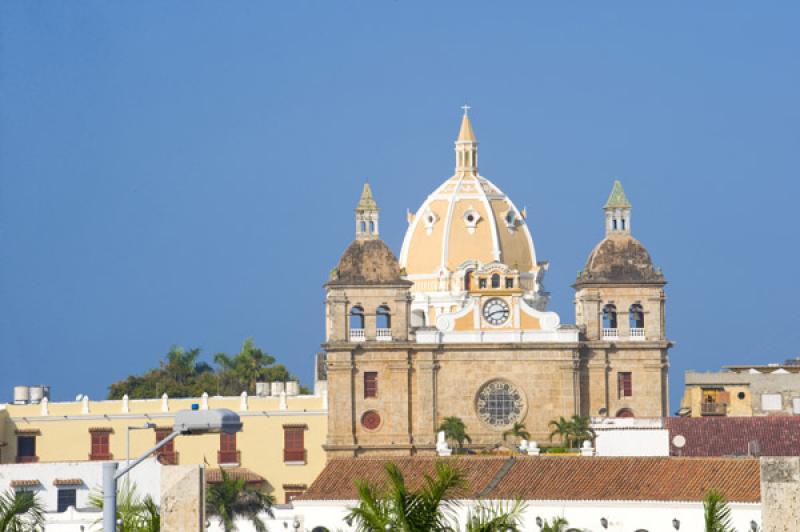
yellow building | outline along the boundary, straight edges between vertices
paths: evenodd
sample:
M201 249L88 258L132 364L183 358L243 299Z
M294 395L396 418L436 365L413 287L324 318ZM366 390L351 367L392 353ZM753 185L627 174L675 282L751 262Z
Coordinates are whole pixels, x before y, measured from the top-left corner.
M244 478L253 483L260 483L280 504L303 492L325 465L325 455L322 448L327 433L327 396L324 391L317 395L248 396L171 399L165 396L159 399L90 401L86 398L72 402L48 402L46 398L37 404L0 404L0 463L53 462L136 458L170 433L175 414L196 404L199 409L228 408L238 413L243 423L241 433L179 437L161 450L160 457L163 463L206 464L208 468L207 478L211 483L219 478L218 468L223 466L232 476Z
M724 416L738 417L743 416L800 415L800 360L794 359L781 364L730 366L726 366L720 372L706 372L686 371L685 376L685 387L679 415L691 417Z

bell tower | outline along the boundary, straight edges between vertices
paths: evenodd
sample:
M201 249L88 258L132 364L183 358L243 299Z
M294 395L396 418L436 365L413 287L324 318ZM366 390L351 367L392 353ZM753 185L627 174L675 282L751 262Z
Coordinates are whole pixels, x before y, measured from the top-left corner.
M619 180L615 181L608 199L603 208L605 213L605 237L592 251L583 270L579 272L574 286L576 319L583 340L581 381L582 415L657 417L668 415L667 379L668 351L672 344L667 340L665 330L665 279L660 269L654 267L648 251L631 233L631 205Z

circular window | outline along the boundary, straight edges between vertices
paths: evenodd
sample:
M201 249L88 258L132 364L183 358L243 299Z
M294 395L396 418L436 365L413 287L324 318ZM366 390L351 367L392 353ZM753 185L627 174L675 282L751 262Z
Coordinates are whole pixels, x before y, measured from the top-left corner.
M376 430L380 425L381 421L381 417L377 412L373 410L369 410L362 415L361 419L361 423L363 427L369 430Z
M434 224L434 218L433 216L429 216L428 219L428 223L432 224L433 222Z
M737 395L738 399L742 400L743 399L745 398L745 392L739 392Z
M504 427L520 420L524 407L524 402L522 394L515 386L505 380L494 380L484 385L478 393L476 401L476 409L479 417L486 423L494 427Z
M468 222L473 222L475 218L474 217L472 214L468 214L466 218Z

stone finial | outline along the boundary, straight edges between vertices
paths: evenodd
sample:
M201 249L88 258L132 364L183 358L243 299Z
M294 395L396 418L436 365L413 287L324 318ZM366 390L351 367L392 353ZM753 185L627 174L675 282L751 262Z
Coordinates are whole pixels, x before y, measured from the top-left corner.
M594 448L593 450L591 441L587 441L589 440L583 442L580 452L581 452L581 456L593 456L594 454Z
M126 393L122 398L121 407L121 412L124 413L128 413L129 411L129 397Z
M89 406L89 399L88 395L84 395L82 399L82 413L85 414L89 414L90 411Z
M162 412L168 412L169 410L168 395L167 393L163 393L161 397L161 408Z
M209 396L207 392L203 392L201 396L201 402L200 409L203 410L207 410L209 409L208 398Z
M539 456L541 451L536 441L529 441L527 447L527 454L530 456Z
M49 401L47 397L43 397L40 403L41 407L41 415L44 416L49 415L49 410L48 405Z
M438 431L437 436L436 451L439 456L452 456L452 450L447 443L445 433L444 431Z
M240 395L240 405L239 407L240 411L247 411L248 409L248 395L246 391L243 391Z
M522 439L520 442L519 446L519 450L524 453L527 452L528 444L528 440Z

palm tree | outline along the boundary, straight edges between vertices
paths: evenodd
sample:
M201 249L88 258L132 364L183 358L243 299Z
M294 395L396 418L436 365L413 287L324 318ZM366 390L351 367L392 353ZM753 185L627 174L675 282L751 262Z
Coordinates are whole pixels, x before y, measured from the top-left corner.
M526 503L519 499L506 508L502 503L496 506L480 503L474 511L470 511L467 515L467 519L465 528L465 532L520 532L520 519L526 508Z
M507 436L512 436L520 440L530 440L530 433L526 429L525 425L520 422L515 422L510 429L503 432L502 436L504 441L506 440Z
M225 470L220 468L222 478L221 482L209 486L207 490L206 510L208 515L218 517L225 532L236 531L235 520L239 516L248 519L258 532L265 532L267 528L259 515L262 511L273 517L272 506L274 502L274 498L260 490L247 485L245 478L235 479L230 478Z
M557 420L551 420L549 424L553 429L549 436L550 441L552 441L554 436L559 436L563 444L567 447L571 447L572 429L572 423L562 416Z
M44 515L44 510L34 493L26 491L17 492L9 490L0 495L0 532L35 532L44 529L45 518Z
M150 495L140 496L137 490L136 484L125 478L118 489L117 500L117 515L119 532L160 532L160 515L158 506ZM103 498L102 491L96 491L90 494L90 505L99 509L103 509Z
M464 446L464 441L472 443L470 436L466 433L466 429L463 421L458 416L449 416L444 418L437 431L444 431L446 439L457 442L459 452L463 452Z
M723 494L713 488L707 492L703 500L704 514L705 532L734 532L731 522L731 511Z
M573 415L570 422L573 442L575 442L576 446L580 447L585 440L593 440L597 435L590 425L591 421L589 417Z

